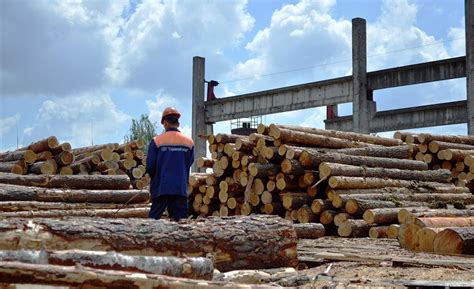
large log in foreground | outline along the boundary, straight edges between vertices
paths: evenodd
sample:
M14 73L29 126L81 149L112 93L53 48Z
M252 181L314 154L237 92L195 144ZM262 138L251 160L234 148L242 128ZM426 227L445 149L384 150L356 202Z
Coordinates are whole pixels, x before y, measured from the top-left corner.
M30 187L0 184L0 201L31 201L54 202L77 203L102 203L106 202L111 203L141 203L148 202L149 198L149 192L144 190L82 190L60 189L50 188Z
M61 220L51 219L0 219L0 249L7 250L30 249L65 250L73 249L106 251L111 250L119 252L145 255L202 256L211 257L217 269L224 271L239 269L251 269L296 266L298 262L297 255L297 236L292 224L288 221L276 216L243 216L237 217L210 218L178 223L162 220L138 219L113 219L69 218Z
M465 228L449 228L442 231L437 234L434 240L434 250L436 253L459 254L469 254L474 255L474 227L467 227Z
M158 289L169 288L192 289L216 289L226 287L251 289L264 288L269 288L264 286L209 281L189 279L153 274L139 273L132 274L126 271L94 269L85 267L33 264L5 261L0 261L0 280L7 280L11 283L30 284L44 284L70 286L76 288L111 288L118 289L127 288L136 289L143 288Z
M126 175L18 175L6 173L0 173L0 183L25 186L30 186L54 188L85 189L111 189L113 190L130 189L130 178Z
M166 257L156 256L129 256L114 252L73 250L62 251L28 250L11 251L3 249L0 253L0 261L13 261L32 264L44 264L68 266L79 264L91 268L110 270L117 270L146 273L157 274L169 276L208 280L212 280L214 267L211 259L201 257L191 258Z

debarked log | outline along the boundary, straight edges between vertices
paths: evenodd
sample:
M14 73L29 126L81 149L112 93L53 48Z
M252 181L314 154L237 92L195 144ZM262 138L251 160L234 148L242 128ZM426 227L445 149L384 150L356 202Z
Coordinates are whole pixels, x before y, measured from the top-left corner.
M92 268L110 270L116 270L156 274L169 276L208 280L212 280L214 267L211 259L200 257L183 258L164 256L140 256L126 255L111 251L93 251L75 250L57 251L35 250L0 250L0 261L10 261L34 264L46 264L53 265L70 266L78 264Z
M0 249L7 250L29 249L64 250L74 249L107 251L112 250L126 254L154 255L191 256L197 257L204 256L212 258L217 269L223 271L239 269L251 269L296 266L298 262L297 255L297 236L292 224L288 221L276 216L238 216L234 217L215 217L178 223L165 220L137 219L68 218L63 220L51 219L0 219Z
M39 176L31 175L19 175L7 173L0 173L0 183L6 184L26 186L32 186L52 188L84 189L110 189L114 190L129 189L130 185L130 178L126 175L37 175Z
M0 201L31 201L54 202L77 203L83 202L92 203L102 203L106 202L111 203L141 203L148 202L149 198L149 192L145 190L83 190L61 189L50 188L32 187L0 184Z

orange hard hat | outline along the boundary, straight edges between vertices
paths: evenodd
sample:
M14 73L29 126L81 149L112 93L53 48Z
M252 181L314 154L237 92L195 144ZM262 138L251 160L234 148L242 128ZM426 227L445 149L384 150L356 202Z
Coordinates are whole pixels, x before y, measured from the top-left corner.
M178 110L174 107L168 107L166 108L165 108L162 114L161 122L163 125L164 119L168 116L173 115L177 117L179 119L181 115Z

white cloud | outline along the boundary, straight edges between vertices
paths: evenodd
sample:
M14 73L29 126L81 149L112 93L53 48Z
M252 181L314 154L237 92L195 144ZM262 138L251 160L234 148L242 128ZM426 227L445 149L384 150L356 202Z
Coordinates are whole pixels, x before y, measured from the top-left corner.
M161 116L163 111L166 107L173 106L177 106L178 101L172 97L163 93L164 92L159 92L155 97L154 101L150 100L146 100L146 107L147 105L149 119L153 122L156 122L158 126L159 125L161 121Z
M131 118L126 114L118 109L112 100L109 95L99 92L92 92L64 98L60 98L44 101L36 117L36 120L33 126L28 128L24 131L26 142L36 140L46 136L55 135L61 141L69 141L75 147L91 145L92 139L94 143L105 143L112 138L116 142L122 142L125 132L123 128Z
M20 113L16 113L12 116L1 119L0 120L0 136L3 136L17 125L21 118L21 117Z

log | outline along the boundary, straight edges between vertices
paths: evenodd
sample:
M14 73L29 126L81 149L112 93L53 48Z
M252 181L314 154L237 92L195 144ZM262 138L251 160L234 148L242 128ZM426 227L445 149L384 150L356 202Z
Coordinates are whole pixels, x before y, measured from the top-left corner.
M25 150L27 149L37 153L45 151L49 151L54 148L58 146L58 141L56 137L55 136L51 136L49 137L32 143L25 148L19 150Z
M297 209L306 204L311 204L312 200L312 196L311 198L307 193L282 193L281 195L280 193L280 198L282 201L284 208L288 210Z
M413 154L415 150L414 146L410 145L400 145L398 146L385 147L381 146L373 146L361 148L353 148L343 149L337 150L337 153L347 154L350 155L367 156L385 158L407 159L411 159Z
M50 151L42 151L44 152L37 153L37 156L36 161L45 161L50 159L53 158L53 153Z
M356 133L331 130L327 130L315 128L311 128L298 126L285 125L271 124L269 128L269 135L275 137L276 139L280 138L283 129L291 130L300 132L304 132L318 135L347 140L358 142L363 142L372 144L376 144L386 146L397 146L402 144L402 141L397 139L385 138L363 134Z
M428 146L429 151L432 153L436 153L441 150L450 149L470 150L474 150L474 145L469 145L456 143L452 143L439 141L431 141Z
M168 276L207 280L212 280L214 268L212 261L210 259L201 257L191 258L166 257L156 256L136 256L124 255L116 252L75 250L57 251L42 251L32 250L10 251L0 251L0 261L13 261L31 264L44 264L65 266L80 265L91 268L110 270L115 270L146 273L157 274Z
M398 224L392 224L388 226L387 233L387 237L390 239L394 239L398 238L400 225Z
M437 202L449 203L462 202L468 202L472 198L472 194L447 194L443 193L443 194L428 193L426 194L365 194L355 195L357 194L349 195L341 195L344 196L348 196L351 198L361 200L367 200L392 201L396 203L400 201L403 202L422 202L426 203Z
M300 175L304 174L305 172L304 168L301 165L298 160L292 159L286 159L282 161L281 165L281 169L285 174Z
M74 156L71 152L65 151L54 156L54 158L57 164L61 166L63 166L70 165L74 160Z
M464 161L464 159L468 156L473 156L474 154L474 150L469 150L449 149L443 149L445 150L440 150L438 153L438 158L443 160L454 161Z
M215 142L220 143L226 144L227 143L235 143L236 140L240 138L247 139L247 137L240 135L234 134L230 134L220 133L216 135L215 136Z
M281 169L280 165L275 164L271 163L263 164L256 163L252 163L248 165L248 169L250 174L251 175L258 178L273 176L274 176L281 171Z
M384 188L360 189L328 189L327 194L332 196L337 195L346 195L379 194L391 194L395 195L412 194L465 194L470 192L468 188L462 187L436 187L432 188L426 187L411 187L407 188L391 187L386 187Z
M474 217L474 210L464 209L466 210L452 209L433 209L425 208L414 212L406 212L402 210L399 212L399 220L402 219L406 223L413 223L417 217L427 218L438 217ZM404 216L400 216L400 215L405 214Z
M320 223L324 225L329 225L333 223L334 218L338 213L338 211L332 210L324 210L320 215Z
M370 144L362 142L353 141L339 138L331 137L315 134L293 130L285 129L274 127L274 131L270 130L270 136L282 142L287 143L291 142L292 143L299 144L305 146L311 146L329 148L353 148L370 146Z
M87 152L92 152L104 149L108 149L112 151L116 150L119 146L117 143L110 143L108 144L104 144L89 146L73 149L71 151L74 155L78 155ZM124 152L123 150L121 153Z
M398 221L398 214L401 209L402 208L378 208L374 209L367 209L363 214L363 219L368 223L374 223L380 225L397 223Z
M469 227L465 228L448 228L442 231L437 234L434 240L434 252L444 254L463 254L474 255L474 227Z
M128 271L111 270L95 269L82 266L66 266L35 264L31 264L16 262L2 261L0 264L0 280L8 280L12 283L28 283L66 286L76 288L82 287L87 288L176 288L191 289L206 288L215 289L224 287L225 285L232 286L239 288L240 284L188 279L161 275L140 273L132 274ZM251 285L244 285L248 288L255 288Z
M314 214L319 214L325 210L335 209L334 208L332 205L332 202L328 200L316 199L314 199L311 203L311 209Z
M430 188L443 187L455 187L451 184L442 183L436 182L430 182L414 181L393 179L389 179L370 177L356 177L334 176L330 176L328 183L331 188L346 189L366 189L373 188L396 187L426 187Z
M122 207L117 209L81 209L59 210L54 210L28 211L6 212L0 212L0 218L51 218L74 217L108 218L147 218L149 213L149 208L124 208Z
M41 162L37 162L28 167L28 171L29 173L47 175L52 175L57 173L58 168L55 159L51 159L46 161Z
M60 168L59 173L61 175L73 175L73 169L69 166L65 166Z
M27 172L27 166L25 161L23 160L18 160L20 161L4 162L0 162L0 172L10 173L17 174L26 174Z
M410 132L396 131L394 134L393 138L401 140L404 142L410 143L414 143L414 140L417 135L416 133ZM408 142L407 139L412 140Z
M73 162L70 166L70 167L76 175L77 174L83 172L88 172L93 165L97 165L100 161L100 157L93 155L90 156L85 158L78 161Z
M300 164L304 167L315 168L319 167L319 164L323 162L337 163L350 165L374 167L395 168L410 170L427 170L429 166L425 163L420 161L397 159L383 158L360 156L355 156L336 153L317 153L305 151L300 155L299 160Z
M324 236L325 234L325 228L322 224L318 223L305 223L303 224L293 224L293 228L295 229L298 239L316 239Z
M465 144L470 145L474 145L474 137L472 136L450 135L436 135L425 133L423 133L418 135L418 139L420 143L425 144L427 144L433 141L439 141L451 143Z
M361 216L366 210L378 208L394 208L397 206L393 202L387 201L368 200L352 199L352 198L346 201L345 208L346 212L352 215L357 215Z
M342 223L338 228L338 235L342 237L355 237L353 238L367 237L370 229L373 225L368 224L362 220L353 219L349 219Z
M129 190L83 190L61 189L52 189L36 187L29 187L13 185L6 185L2 184L0 187L0 201L30 201L53 202L78 203L76 202L99 203L107 202L114 203L141 203L148 202L149 198L149 191Z
M334 224L335 225L339 227L343 222L349 219L354 219L354 216L351 215L347 213L338 213L334 218L333 220Z
M374 239L381 238L387 238L387 236L388 226L375 226L370 228L368 233L369 237Z
M105 175L43 175L33 176L35 175L19 175L4 173L0 173L0 183L25 186L32 186L52 188L86 189L101 189L105 190L110 189L110 190L117 189L115 190L128 189L130 186L130 180L128 176L124 175L109 176Z
M71 152L71 150L72 148L70 143L66 142L65 142L63 143L62 143L57 146L50 149L51 153L54 155L60 154L62 152Z
M417 233L421 228L418 226L414 224L402 224L399 229L399 233L398 240L401 247L407 249L411 250L415 250L416 246L417 238L416 240Z
M420 217L415 219L414 224L421 228L426 227L474 227L474 217Z
M32 164L33 163L37 160L37 156L36 153L31 150L25 150L21 151L17 151L0 153L0 161L3 162L7 162L23 160L28 164Z
M75 210L84 209L88 210L103 209L115 209L124 208L124 204L104 203L77 203L55 202L31 201L0 201L0 212L7 212L30 211L53 210ZM148 208L150 205L147 203L130 204L130 203L126 205L126 208Z
M291 224L278 217L270 216L252 216L248 217L227 217L219 218L213 217L194 221L177 223L164 220L134 219L116 219L112 222L105 219L77 218L70 218L62 220L46 219L25 220L19 219L6 219L0 220L0 227L3 233L0 239L0 249L31 249L62 250L91 248L91 244L97 244L92 247L96 250L114 250L119 252L149 255L165 254L176 256L186 255L201 256L210 256L214 261L217 269L223 271L246 268L250 269L294 266L298 263L296 247L296 234ZM87 226L78 225L87 223Z
M436 182L449 182L452 173L448 170L438 170L420 171L396 169L363 167L333 163L324 162L319 165L319 172L320 178L335 176L371 177L386 178L423 181Z
M440 232L447 228L435 228L425 227L417 231L416 236L416 248L414 248L418 251L425 252L434 252L434 240L438 232Z
M297 211L297 218L300 223L314 223L319 221L319 217L312 212L310 207L306 204L303 204Z

